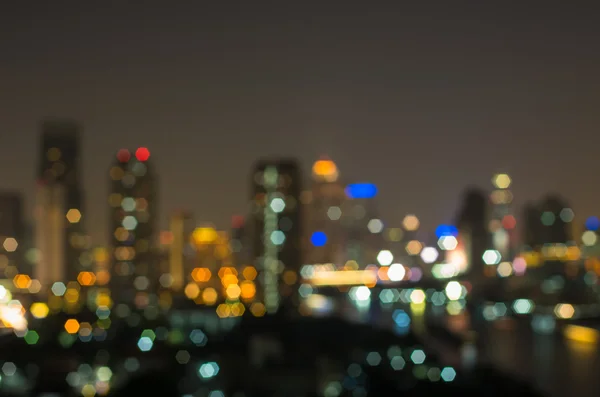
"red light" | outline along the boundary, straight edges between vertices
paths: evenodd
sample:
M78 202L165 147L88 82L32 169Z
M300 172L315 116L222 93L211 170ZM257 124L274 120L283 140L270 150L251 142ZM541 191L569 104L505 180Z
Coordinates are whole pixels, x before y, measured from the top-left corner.
M121 149L117 154L117 158L119 162L123 163L127 163L129 161L130 157L131 156L129 151L126 149Z
M244 217L239 215L236 215L232 217L232 226L234 229L238 229L242 227L244 224Z
M516 225L516 220L514 216L510 215L507 215L503 218L502 223L504 228L508 230L514 229Z
M150 156L150 153L148 149L144 147L141 147L137 149L135 155L138 161L144 162L148 160Z

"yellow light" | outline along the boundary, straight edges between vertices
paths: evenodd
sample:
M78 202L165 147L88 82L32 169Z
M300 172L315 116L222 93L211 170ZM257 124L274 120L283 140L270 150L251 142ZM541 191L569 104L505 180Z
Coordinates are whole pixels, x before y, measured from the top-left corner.
M76 334L79 330L80 326L79 322L75 319L70 319L65 322L64 327L68 334Z
M47 304L42 302L36 302L31 305L30 310L30 312L34 318L41 319L46 318L49 312L49 308Z
M245 308L243 304L239 302L232 304L230 308L231 310L231 315L235 317L242 316L245 311Z
M78 302L79 298L79 292L77 289L73 288L68 288L64 295L64 298L67 303L74 304Z
M81 220L81 216L82 216L79 210L73 208L68 211L66 215L67 220L71 223L77 223Z
M598 330L591 328L574 325L567 325L564 329L564 334L566 338L577 342L588 343L592 344L597 343L600 336L600 334Z
M328 182L335 182L338 177L338 172L337 167L333 161L329 160L319 160L314 163L312 170L314 176L324 180Z
M510 185L512 181L511 180L510 176L506 174L496 174L492 180L493 185L498 189L507 189Z
M315 272L314 277L310 279L310 283L317 286L338 285L375 285L377 281L377 273L373 271L363 270L357 271L321 271Z
M185 294L188 299L196 299L200 294L200 289L197 284L193 283L188 283L185 288L184 291Z
M203 291L202 296L202 298L204 302L208 305L214 305L218 299L218 295L215 289L213 288L207 288Z
M221 318L229 317L230 313L231 315L231 310L228 304L219 304L216 310L217 315Z
M192 239L194 243L198 245L211 244L216 241L218 237L218 233L214 228L210 227L200 227L196 228L192 234Z
M226 289L226 295L228 299L234 300L239 298L241 293L241 288L236 284L230 284Z

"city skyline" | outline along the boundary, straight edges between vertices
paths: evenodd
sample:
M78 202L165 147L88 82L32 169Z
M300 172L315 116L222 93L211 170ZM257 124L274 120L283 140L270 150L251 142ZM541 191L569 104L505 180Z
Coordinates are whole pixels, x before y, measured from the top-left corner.
M97 244L106 243L108 172L114 153L124 147L149 147L161 185L159 194L161 230L166 228L169 212L188 208L199 221L213 222L221 230L229 227L231 216L243 214L247 207L248 173L256 158L273 155L298 157L306 176L313 162L323 154L333 158L346 182L367 181L379 185L378 207L388 225L399 225L405 213L416 213L427 230L453 218L465 187L472 184L489 189L492 174L505 171L514 178L515 209L519 215L525 201L537 200L550 191L560 193L571 203L580 224L583 217L600 213L594 198L600 194L590 163L600 142L595 130L600 121L596 111L599 57L593 50L598 34L586 9L573 7L533 9L533 5L482 8L457 6L426 9L388 5L365 15L360 7L345 3L344 9L297 9L240 7L238 14L221 5L191 5L168 11L148 3L144 9L122 4L117 18L107 25L112 10L75 5L67 10L10 4L0 18L10 35L0 41L3 50L1 71L10 75L1 92L0 188L25 192L27 215L31 219L40 120L51 116L74 118L82 124L82 174L87 212L84 220Z

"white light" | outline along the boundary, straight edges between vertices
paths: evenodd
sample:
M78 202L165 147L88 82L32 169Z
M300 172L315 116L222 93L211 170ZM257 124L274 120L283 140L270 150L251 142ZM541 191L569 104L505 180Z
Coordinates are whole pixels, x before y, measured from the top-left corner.
M270 206L271 208L274 212L278 213L282 212L285 208L285 203L283 199L281 198L275 198L271 201Z
M406 274L406 270L404 266L402 264L396 263L390 266L388 271L387 274L390 281L399 281L403 280Z
M450 300L454 301L459 300L462 294L462 287L460 283L456 281L451 281L446 285L445 290L447 296Z
M500 277L507 277L511 275L513 270L513 268L510 262L503 262L499 264L497 268L497 272Z
M381 220L379 219L371 219L368 223L368 228L371 233L375 234L380 233L383 229L383 224Z
M377 260L381 266L388 266L392 263L393 259L393 254L388 250L381 250L377 256Z
M439 254L436 248L432 247L425 247L421 252L421 258L425 263L430 264L436 261L439 255Z
M583 232L581 239L582 237L582 241L585 246L594 246L597 242L597 236L595 232L590 230Z
M415 304L421 304L425 301L426 297L426 295L424 291L419 289L416 289L411 292L410 297L410 301Z
M336 206L333 206L328 209L327 214L330 220L339 220L342 214L342 213L340 208Z
M368 287L364 286L360 286L359 288L358 286L354 292L355 299L359 301L366 301L370 299L371 293L370 289Z
M501 259L501 254L496 250L487 250L483 253L482 258L483 260L486 265L496 265L500 263Z
M457 239L453 236L442 236L438 241L438 245L440 249L450 251L456 249L458 243Z

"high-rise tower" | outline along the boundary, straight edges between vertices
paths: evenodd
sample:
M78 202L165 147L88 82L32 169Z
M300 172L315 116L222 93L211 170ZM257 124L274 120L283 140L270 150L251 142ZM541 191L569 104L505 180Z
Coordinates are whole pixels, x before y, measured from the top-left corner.
M153 249L156 230L157 211L156 194L156 177L149 162L150 153L147 148L141 147L134 151L123 149L118 152L114 163L110 169L110 193L109 200L111 221L110 226L110 238L112 249L112 262L111 287L113 298L117 303L134 304L139 308L145 308L152 300L153 287L157 281L158 273L157 265L154 261Z
M34 272L43 289L47 289L55 281L75 281L82 265L81 259L87 243L81 225L82 216L84 212L82 189L80 178L80 126L71 120L49 120L42 124L41 150L38 166L38 184L36 194L36 233L35 242L39 252L39 258Z
M268 313L277 311L283 299L293 296L298 279L298 275L302 261L301 241L302 237L301 222L301 206L299 201L301 190L301 169L295 160L288 159L260 160L253 169L251 190L253 226L252 231L252 256L260 275L261 295Z

